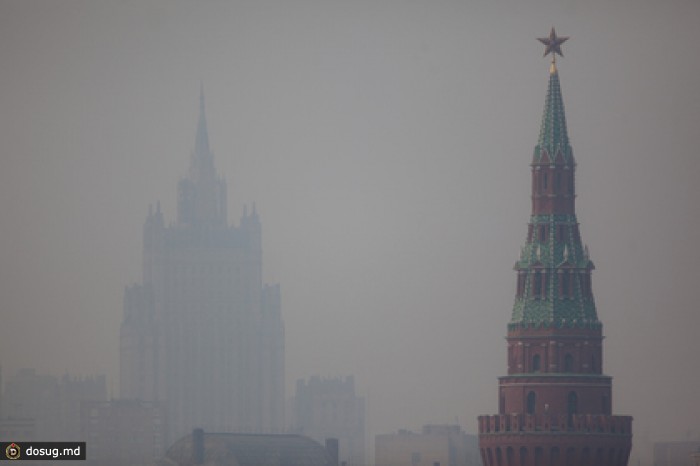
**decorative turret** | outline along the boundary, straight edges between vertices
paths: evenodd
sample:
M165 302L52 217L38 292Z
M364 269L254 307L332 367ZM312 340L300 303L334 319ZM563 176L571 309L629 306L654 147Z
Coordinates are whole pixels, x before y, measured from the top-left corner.
M558 72L554 58L550 67L549 83L538 141L532 158L532 209L526 240L514 268L517 273L516 297L508 330L508 375L499 378L499 415L479 417L480 445L484 466L516 465L523 466L546 465L589 465L626 466L631 447L631 416L612 416L612 378L603 374L602 324L598 318L591 285L591 273L594 268L586 247L582 243L575 211L575 163L568 136ZM568 37L558 37L553 27L549 37L539 39L546 47L545 55L562 55L560 46Z

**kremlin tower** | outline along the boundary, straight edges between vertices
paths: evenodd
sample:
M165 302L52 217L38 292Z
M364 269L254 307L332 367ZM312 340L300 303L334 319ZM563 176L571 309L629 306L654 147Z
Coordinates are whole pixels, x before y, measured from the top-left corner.
M508 373L499 378L499 409L497 415L479 416L479 445L484 466L627 466L631 448L632 417L612 415L612 377L603 374L602 324L597 315L591 284L591 273L594 268L587 249L582 243L575 211L575 161L568 137L559 77L555 58L567 37L558 37L553 27L549 37L538 39L546 46L545 55L552 54L548 88L538 141L532 159L532 211L525 244L514 267L517 274L517 291L507 334Z

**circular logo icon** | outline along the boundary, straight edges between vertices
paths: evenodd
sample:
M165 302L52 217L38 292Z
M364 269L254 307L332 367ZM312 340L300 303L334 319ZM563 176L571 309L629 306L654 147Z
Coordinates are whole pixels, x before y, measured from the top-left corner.
M20 458L20 447L16 443L12 443L6 447L6 457L11 460L16 460Z

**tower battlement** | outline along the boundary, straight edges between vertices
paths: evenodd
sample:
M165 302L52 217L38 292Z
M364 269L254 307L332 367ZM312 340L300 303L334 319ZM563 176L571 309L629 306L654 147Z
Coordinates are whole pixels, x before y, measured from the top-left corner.
M507 414L483 416L478 416L479 435L509 435L517 433L530 433L537 432L546 433L585 434L616 434L631 437L632 429L632 416L578 414L570 417L563 413L555 414Z

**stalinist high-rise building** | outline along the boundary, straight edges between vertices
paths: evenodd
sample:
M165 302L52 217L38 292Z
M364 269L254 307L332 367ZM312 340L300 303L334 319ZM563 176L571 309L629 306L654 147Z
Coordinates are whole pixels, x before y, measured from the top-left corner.
M177 184L177 216L173 223L167 223L159 205L148 213L143 229L142 282L126 287L124 298L124 315L120 335L120 398L160 402L165 409L167 440L171 442L197 428L212 432L279 432L283 430L284 376L284 328L280 313L279 285L264 285L262 281L261 225L255 207L249 212L245 210L238 226L230 225L227 219L227 185L217 174L209 144L203 95L201 95L199 120L188 174Z
M517 279L515 303L507 330L507 375L499 377L499 414L479 417L479 441L483 464L489 466L627 466L631 448L632 417L613 415L612 378L603 372L603 326L597 315L591 283L591 275L594 268L587 249L582 242L575 210L575 162L568 136L558 70L553 59L550 69L548 89L539 137L531 162L532 210L525 243L515 266ZM553 28L549 37L540 39L546 46L545 55L561 53L560 46L567 38L557 37Z

